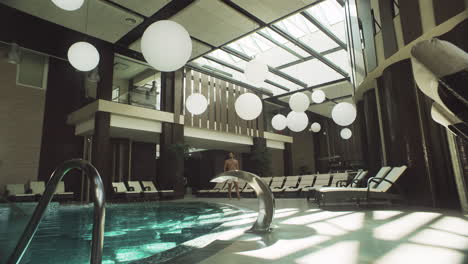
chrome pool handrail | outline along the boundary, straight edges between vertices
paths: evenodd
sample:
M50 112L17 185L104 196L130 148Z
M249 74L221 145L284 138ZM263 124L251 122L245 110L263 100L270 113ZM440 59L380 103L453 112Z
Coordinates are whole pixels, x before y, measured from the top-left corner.
M38 228L40 222L48 205L52 199L58 184L65 175L72 169L80 169L88 176L89 180L93 182L94 208L92 243L90 262L92 264L101 264L104 235L105 211L105 195L103 183L99 173L93 165L87 161L80 159L76 159L67 161L61 165L54 171L49 180L43 195L38 204L33 214L13 252L9 257L8 264L19 264L23 256Z
M259 204L259 210L256 222L249 231L255 233L264 233L269 232L273 229L270 228L271 223L272 223L275 210L275 203L274 196L269 187L260 177L252 173L240 170L234 170L221 173L214 177L210 182L222 182L234 178L238 178L243 180L247 182L254 190L257 196Z

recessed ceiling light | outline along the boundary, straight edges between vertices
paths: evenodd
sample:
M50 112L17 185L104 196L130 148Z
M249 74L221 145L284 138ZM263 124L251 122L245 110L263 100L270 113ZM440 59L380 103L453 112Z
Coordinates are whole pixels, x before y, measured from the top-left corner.
M125 22L130 25L132 25L136 24L136 19L132 18L125 18Z

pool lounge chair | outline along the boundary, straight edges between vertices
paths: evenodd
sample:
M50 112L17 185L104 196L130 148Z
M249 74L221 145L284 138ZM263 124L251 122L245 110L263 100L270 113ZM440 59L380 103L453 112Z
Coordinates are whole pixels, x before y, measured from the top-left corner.
M124 182L114 182L112 183L114 194L117 198L121 198L132 199L140 197L140 192L134 191L129 191L125 185Z
M376 177L372 177L368 179L368 187L364 188L341 188L337 187L327 188L322 188L317 191L317 202L321 205L340 205L351 202L360 206L361 202L372 203L374 201L384 201L389 202L403 199L402 193L397 184L397 181L406 170L408 166L394 167L389 173L388 171L389 167L384 167L377 173ZM400 193L396 194L388 192L391 187L395 187Z
M273 193L280 193L284 192L287 188L296 188L294 187L298 186L299 176L288 176L287 175L286 180L282 188L278 188L272 189Z
M5 189L6 196L8 200L16 202L27 201L34 201L35 199L35 195L30 193L26 193L26 189L24 184L6 184Z
M152 181L142 181L143 188L149 190L156 190L158 193L160 198L161 197L165 198L168 197L173 197L175 194L174 190L158 190L155 185Z
M286 177L273 177L270 186L270 188L272 192L275 192L275 189L282 189L284 181Z
M211 192L217 192L221 191L226 183L227 182L219 182L211 189L203 189L198 191L198 195L205 195Z
M285 189L285 192L288 193L296 193L300 191L304 188L313 186L316 175L303 175L302 177L301 175L301 180L297 187L289 187Z
M65 183L62 181L60 181L57 186L54 197L55 200L61 200L59 201L68 200L72 200L74 197L74 193L72 192L66 192L65 189Z
M35 195L37 200L42 196L45 190L45 183L42 181L29 181L27 185L27 190L34 195Z

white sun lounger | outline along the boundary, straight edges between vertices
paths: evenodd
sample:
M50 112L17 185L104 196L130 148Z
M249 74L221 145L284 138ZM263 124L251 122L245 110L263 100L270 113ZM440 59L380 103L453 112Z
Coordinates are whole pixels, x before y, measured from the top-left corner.
M30 193L26 193L26 189L24 184L6 184L5 189L6 197L11 200L16 202L19 201L34 201L35 197L35 195Z

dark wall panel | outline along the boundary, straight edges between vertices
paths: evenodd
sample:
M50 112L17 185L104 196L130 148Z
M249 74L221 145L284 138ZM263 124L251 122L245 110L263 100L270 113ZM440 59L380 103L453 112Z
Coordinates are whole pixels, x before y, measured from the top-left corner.
M465 5L465 1L463 0L449 0L451 1L443 0L433 0L433 3L436 23L437 25L441 24L452 17L460 13L466 8Z
M393 16L392 12L393 0L379 0L379 5L382 27L382 34L383 40L384 54L385 58L389 58L392 55L397 52L398 48L394 24Z
M67 115L78 109L84 105L83 75L77 72L70 66L68 62L53 58L50 58L49 65L49 71L46 96L40 157L39 168L39 180L47 181L55 168L66 160L83 157L83 138L75 136L74 126L66 125ZM71 186L72 190L78 194L81 192L81 173L73 173L65 178L67 188ZM68 84L64 90L64 83Z
M156 144L152 143L138 142L132 142L132 147L131 170L132 180L136 180L141 181L143 180L148 181L155 181L157 177L156 175L157 171L156 148Z
M162 123L162 132L160 138L160 157L157 178L158 187L162 189L173 189L178 196L182 196L184 192L184 127L183 125L168 123Z
M400 16L402 28L404 43L407 44L414 40L423 34L422 23L420 9L419 5L419 1L399 1L400 9Z
M95 124L94 133L92 139L92 162L100 174L108 197L111 197L112 193L112 183L113 179L112 168L112 148L110 136L110 113L106 112L97 112L95 115Z
M367 68L368 73L373 70L377 67L377 57L375 47L374 27L373 22L373 18L371 12L371 7L370 0L358 0L357 3L358 14L361 24L361 28L362 28L365 45L364 49Z

